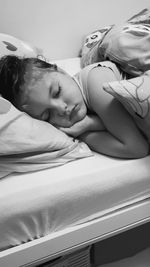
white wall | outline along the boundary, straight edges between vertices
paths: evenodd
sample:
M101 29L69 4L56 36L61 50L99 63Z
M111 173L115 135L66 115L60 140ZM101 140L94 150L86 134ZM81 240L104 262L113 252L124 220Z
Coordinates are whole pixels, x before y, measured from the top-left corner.
M57 59L77 56L81 45L82 39L85 34L98 28L104 26L111 24L118 23L127 19L142 9L149 6L149 0L0 0L0 32L6 33L25 40L43 49L45 56L47 56L51 59Z

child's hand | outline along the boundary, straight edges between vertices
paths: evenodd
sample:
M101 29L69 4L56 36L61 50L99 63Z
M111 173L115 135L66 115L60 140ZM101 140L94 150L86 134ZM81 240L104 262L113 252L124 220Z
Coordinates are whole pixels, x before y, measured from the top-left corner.
M68 128L60 127L59 129L66 133L67 134L73 137L77 137L83 133L87 131L87 126L85 122L86 122L85 119L82 120L76 123L70 127Z
M59 127L61 128L58 128L67 134L74 137L77 137L86 132L93 131L100 131L105 129L105 128L102 122L98 116L96 115L86 115L86 117L82 120L76 123L72 126L68 128Z

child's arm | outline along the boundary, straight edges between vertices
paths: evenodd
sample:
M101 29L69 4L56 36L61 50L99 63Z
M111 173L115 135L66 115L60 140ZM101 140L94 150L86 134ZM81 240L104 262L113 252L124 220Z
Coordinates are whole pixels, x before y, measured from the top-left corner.
M88 79L88 89L90 104L93 109L102 120L105 126L106 131L92 132L85 133L80 137L84 141L94 150L101 153L112 156L124 158L138 158L146 156L148 154L149 146L147 142L135 124L132 118L120 103L109 94L103 90L102 86L104 82L116 80L114 74L111 69L105 68L95 68L90 71Z
M104 125L102 121L97 115L91 114L90 115L86 115L86 117L82 120L78 122L71 127L67 128L64 128L60 127L60 131L61 130L67 134L73 136L73 137L77 137L86 132L93 131L101 131L105 129Z

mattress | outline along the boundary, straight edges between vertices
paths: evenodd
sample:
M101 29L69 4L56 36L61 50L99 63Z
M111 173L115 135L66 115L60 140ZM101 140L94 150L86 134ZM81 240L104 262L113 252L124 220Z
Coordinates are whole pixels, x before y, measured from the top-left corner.
M48 169L36 172L23 174L17 174L9 175L0 181L0 249L1 251L39 238L58 231L64 229L85 223L96 219L113 212L119 209L146 199L150 198L150 155L143 159L127 160L117 159L105 156L96 153L88 158L80 159L52 169Z

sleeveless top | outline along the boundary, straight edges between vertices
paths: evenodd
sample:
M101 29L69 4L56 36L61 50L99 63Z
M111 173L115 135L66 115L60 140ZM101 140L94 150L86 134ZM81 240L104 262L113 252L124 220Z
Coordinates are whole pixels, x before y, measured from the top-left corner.
M96 67L104 67L108 68L112 70L116 78L116 80L121 81L119 80L126 79L126 74L117 67L116 64L113 63L109 61L102 61L104 62L99 62L92 64L89 65L84 68L79 72L72 77L78 85L81 92L83 96L83 98L88 108L88 109L92 110L89 99L87 87L87 83L88 75L90 71L91 70Z

